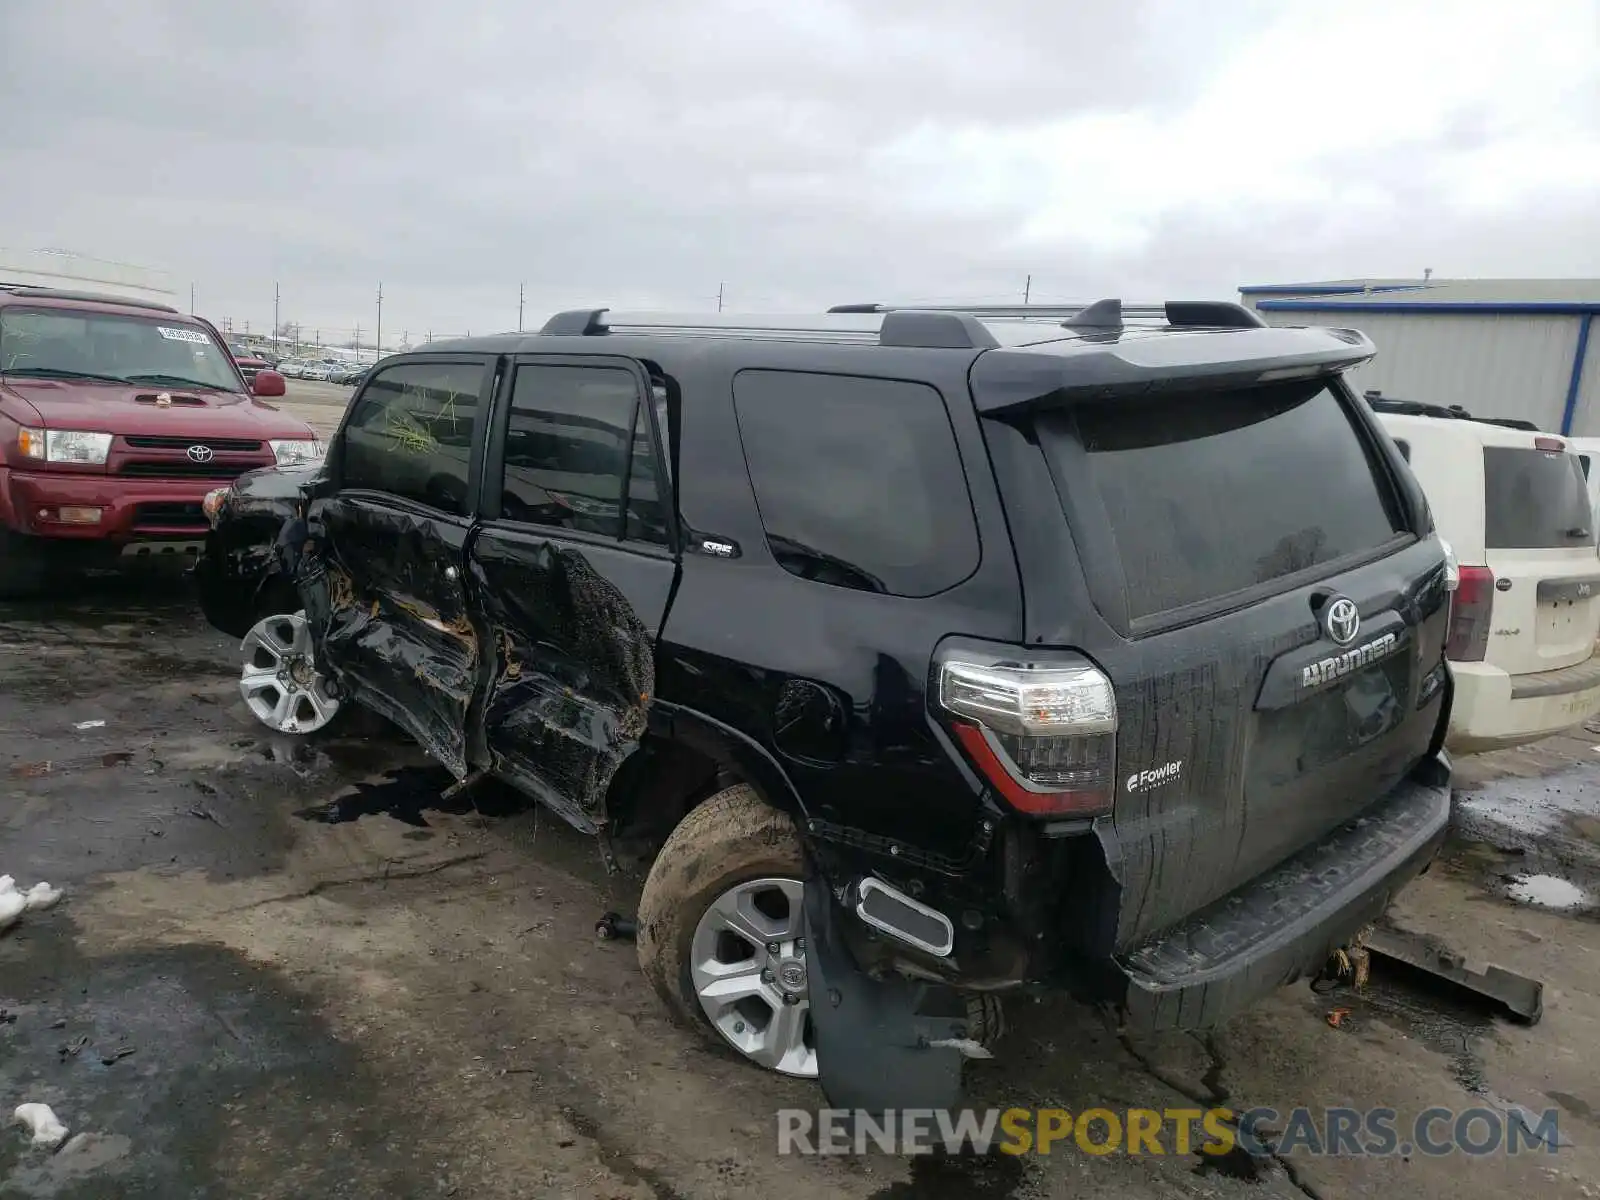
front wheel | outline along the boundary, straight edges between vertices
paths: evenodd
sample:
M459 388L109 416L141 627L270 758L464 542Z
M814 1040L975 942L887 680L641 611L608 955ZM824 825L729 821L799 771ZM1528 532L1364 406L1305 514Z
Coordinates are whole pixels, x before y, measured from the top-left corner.
M240 682L241 695L254 716L274 732L301 735L313 733L326 727L340 711L341 703L315 665L310 628L303 612L268 615L255 624L240 643L244 659Z
M815 1077L818 1072L807 987L804 912L804 860L799 836L790 818L768 805L748 786L738 785L720 792L692 811L668 838L647 876L640 902L637 942L641 969L676 1017L760 1066L790 1076Z

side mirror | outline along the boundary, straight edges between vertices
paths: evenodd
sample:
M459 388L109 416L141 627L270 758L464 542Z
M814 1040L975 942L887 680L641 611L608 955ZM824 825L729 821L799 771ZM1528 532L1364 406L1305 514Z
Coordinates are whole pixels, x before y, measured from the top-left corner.
M286 393L286 378L275 370L261 370L255 376L252 383L252 394L258 397L283 397Z

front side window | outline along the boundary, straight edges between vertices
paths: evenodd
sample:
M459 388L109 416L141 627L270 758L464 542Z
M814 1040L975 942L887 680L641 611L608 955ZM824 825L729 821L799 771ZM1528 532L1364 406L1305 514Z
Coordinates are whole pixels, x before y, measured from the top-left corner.
M517 368L505 440L501 514L510 520L663 545L668 543L667 516L647 411L641 402L637 379L630 371L618 367L523 364Z
M924 384L884 379L766 370L744 370L734 380L736 411L748 467L770 550L790 574L837 586L912 597L934 595L966 579L978 566L979 541L966 480L949 417L939 392Z
M16 377L100 379L104 381L173 388L194 387L239 392L241 385L230 354L205 329L173 319L8 306L0 311L0 373Z
M364 389L345 429L341 474L344 488L373 490L403 497L455 515L465 514L474 422L485 373L483 364L415 362L395 365L374 376Z

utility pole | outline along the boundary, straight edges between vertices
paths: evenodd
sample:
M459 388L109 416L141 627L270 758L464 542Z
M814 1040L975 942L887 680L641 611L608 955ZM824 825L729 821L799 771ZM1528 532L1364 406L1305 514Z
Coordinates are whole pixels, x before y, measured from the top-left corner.
M517 327L519 333L523 331L524 308L524 294L525 284L519 284L519 297Z
M245 333L248 338L250 331L250 323L247 318L245 321ZM231 318L230 320L230 331L231 329Z
M377 320L374 347L378 357L382 357L381 342L381 329L383 294L382 285L380 280L377 291Z
M719 288L717 300L717 310L719 313L723 311L724 293L725 283L719 283Z
M191 316L195 313L196 307L195 288L195 284L191 281L190 292L190 302Z
M280 333L279 316L279 311L280 291L279 286L275 281L274 288L274 318L272 334L276 338Z
M1029 299L1031 295L1031 272L1026 278L1023 302L1025 307L1029 303Z
M359 359L360 347L360 327L358 323L353 332L354 349Z

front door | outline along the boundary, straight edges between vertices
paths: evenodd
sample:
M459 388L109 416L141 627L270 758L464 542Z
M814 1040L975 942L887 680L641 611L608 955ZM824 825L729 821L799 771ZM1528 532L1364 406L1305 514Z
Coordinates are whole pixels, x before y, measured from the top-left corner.
M480 528L469 549L474 611L492 663L483 711L481 747L495 771L587 832L604 823L606 789L617 767L638 743L655 690L655 646L672 594L677 565L675 509L664 446L667 412L662 393L637 361L608 355L574 356L520 356L502 394L486 460Z
M482 653L467 608L463 577L479 455L474 452L493 386L493 357L467 356L416 357L376 371L355 401L330 454L337 490L314 505L309 515L312 538L320 538L319 569L303 586L325 590L324 603L307 602L319 626L321 660L346 696L394 721L459 778L467 774L465 726Z

